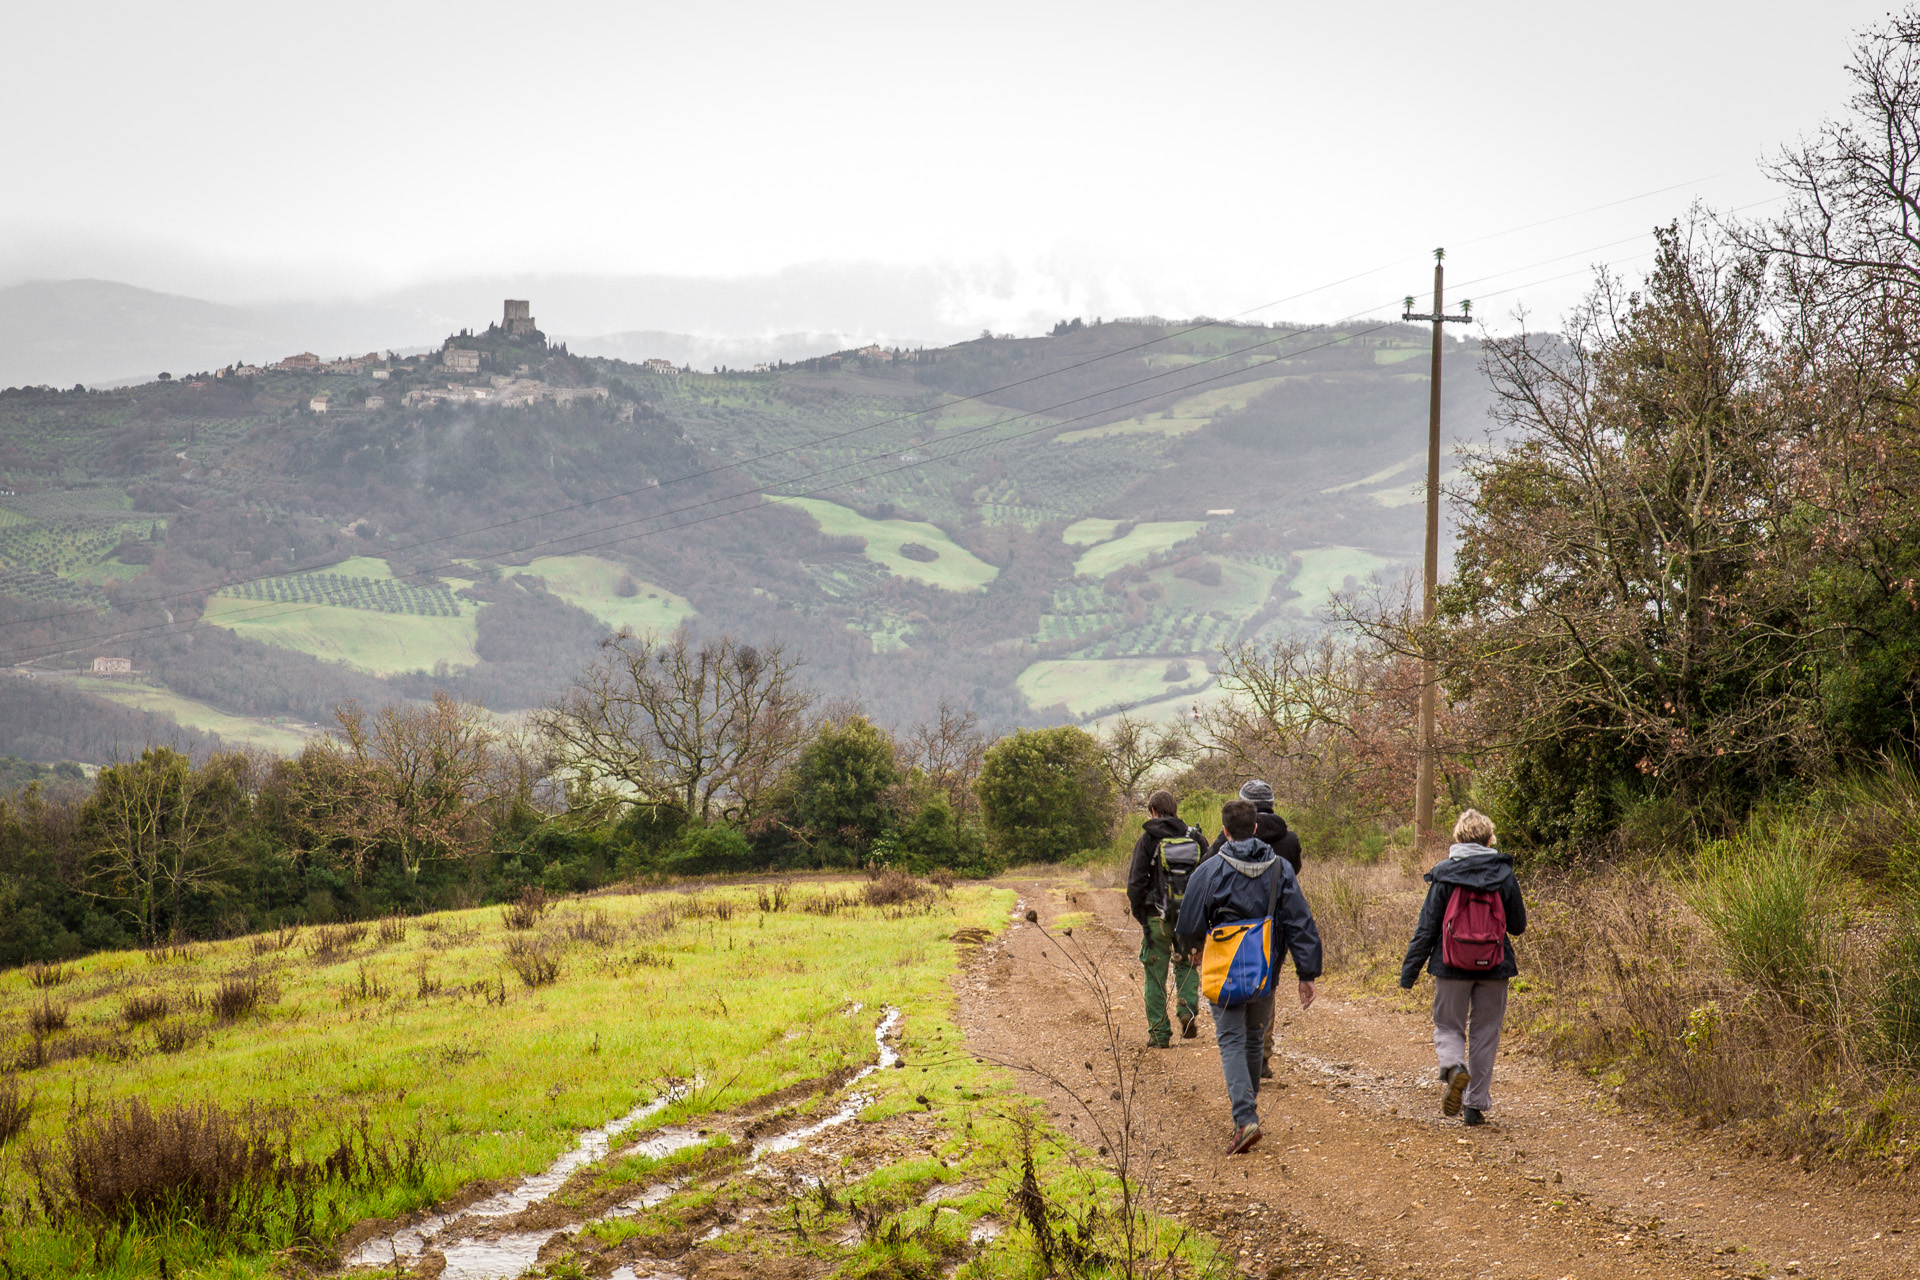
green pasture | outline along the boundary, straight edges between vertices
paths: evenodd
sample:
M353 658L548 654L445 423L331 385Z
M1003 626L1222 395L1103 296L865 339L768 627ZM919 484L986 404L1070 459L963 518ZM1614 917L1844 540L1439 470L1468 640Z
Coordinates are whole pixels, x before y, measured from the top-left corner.
M313 739L310 735L269 720L233 715L203 702L130 680L83 676L71 678L72 687L131 709L165 715L184 727L218 734L227 747L253 747L284 756L296 755Z
M526 566L504 570L508 576L536 576L544 579L548 591L589 613L614 630L629 626L637 635L667 634L696 616L696 609L684 598L656 584L634 579L634 595L622 596L619 590L622 580L631 576L624 566L594 555L540 557Z
M33 522L33 518L6 507L0 505L0 528Z
M1218 566L1222 581L1217 585L1209 585L1176 575L1175 566L1167 566L1152 572L1148 578L1165 592L1160 603L1167 607L1205 613L1217 612L1239 620L1254 614L1265 604L1279 575L1277 570L1258 564L1215 556L1200 558Z
M365 1218L403 1216L481 1179L515 1179L544 1169L578 1134L660 1096L674 1080L695 1086L649 1124L678 1125L873 1059L875 1024L889 1005L905 1014L897 1045L914 1070L875 1075L864 1120L916 1110L916 1094L963 1119L994 1072L948 1050L958 1041L949 979L958 961L958 930L997 931L1015 895L992 885L966 885L898 905L863 906L863 881L794 885L775 902L754 887L616 894L562 903L514 930L499 907L444 913L346 933L321 928L169 950L99 954L66 966L56 987L35 989L25 969L0 974L0 1053L41 1063L17 1077L35 1103L19 1146L53 1143L79 1112L137 1098L154 1108L210 1102L288 1124L295 1148L316 1159L356 1125L379 1141L417 1134L428 1154L423 1178L341 1188L317 1225L325 1238ZM271 1239L236 1257L183 1226L113 1244L105 1262L90 1230L64 1235L10 1222L0 1247L11 1274L154 1275L154 1254L166 1252L178 1277L283 1275ZM214 993L231 984L253 989L259 1004L225 1021L212 1015ZM19 1203L31 1184L19 1161L0 1163L0 1203ZM66 1026L30 1043L28 1013L44 1007L62 1010ZM517 974L514 952L553 963L558 977L532 985ZM831 1088L798 1103L803 1113L835 1106Z
M1390 567L1397 562L1371 552L1353 547L1325 547L1293 554L1298 567L1287 586L1299 596L1288 605L1302 615L1310 615L1325 605L1333 592L1343 589L1349 579L1361 584L1379 570Z
M1323 495L1331 495L1386 482L1413 468L1421 467L1427 459L1427 451L1423 450L1361 478L1319 490Z
M1074 522L1063 531L1062 538L1068 545L1081 546L1090 546L1113 539L1123 520L1089 517Z
M1119 569L1170 549L1194 536L1205 528L1205 521L1163 521L1139 523L1123 537L1099 544L1081 555L1075 563L1074 572L1077 576L1103 577Z
M1251 399L1284 381L1285 377L1275 377L1211 389L1177 401L1164 411L1137 416L1120 421L1063 432L1054 438L1056 443L1069 443L1106 436L1138 434L1182 435L1203 427L1217 414L1243 409Z
M1374 349L1373 362L1377 365L1394 365L1424 355L1431 355L1431 347L1413 346L1411 347L1386 347Z
M1388 489L1376 491L1368 495L1381 506L1391 508L1406 506L1425 501L1425 478L1420 478L1403 485ZM1457 480L1465 474L1463 470L1455 468L1440 475L1440 484L1444 486Z
M769 500L794 505L813 517L823 533L833 536L853 536L865 539L865 557L896 575L955 592L983 591L1000 571L953 542L942 530L930 523L896 519L876 520L832 502L807 498L773 497ZM915 543L938 554L933 561L919 561L901 554L902 546Z
M1070 715L1081 717L1116 707L1197 691L1209 678L1205 661L1198 658L1186 659L1190 674L1186 681L1168 682L1163 678L1171 661L1166 655L1152 658L1064 659L1039 661L1028 666L1016 680L1016 687L1032 708L1041 709L1063 703Z
M275 603L221 595L208 599L204 620L250 638L384 676L432 668L442 661L455 668L478 663L476 615L465 607L455 616L426 616L328 604Z

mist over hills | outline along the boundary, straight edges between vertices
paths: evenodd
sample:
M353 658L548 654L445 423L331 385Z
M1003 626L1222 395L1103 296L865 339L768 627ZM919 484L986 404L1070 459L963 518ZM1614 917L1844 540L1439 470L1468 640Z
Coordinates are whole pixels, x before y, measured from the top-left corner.
M86 754L155 715L211 740L293 751L348 697L370 705L445 690L515 715L562 691L611 630L722 632L791 649L822 696L855 697L884 722L910 725L947 697L997 725L1091 722L1123 709L1166 718L1215 693L1211 667L1225 646L1312 625L1329 593L1417 563L1429 337L1420 327L1075 322L1048 336L805 353L813 335L769 340L763 354L748 345L632 331L563 346L518 323L480 327L470 315L451 339L410 358L230 370L232 346L215 359L224 374L92 391L17 388L0 397L0 657L17 681L1 732L47 758ZM110 311L131 341L149 304L205 344L238 341L252 312L109 288L54 290L82 316ZM1446 341L1448 441L1480 437L1489 399L1474 343ZM274 352L329 349L273 330Z
M243 362L260 364L306 349L326 357L370 351L413 351L437 345L445 335L495 311L502 296L539 298L545 314L566 319L549 325L550 337L587 353L637 360L657 356L704 368L798 359L873 342L900 347L950 342L979 332L970 296L1005 289L1005 283L963 273L854 263L809 265L738 278L574 275L475 277L418 284L365 297L222 303L105 280L31 280L0 288L0 386L120 384Z

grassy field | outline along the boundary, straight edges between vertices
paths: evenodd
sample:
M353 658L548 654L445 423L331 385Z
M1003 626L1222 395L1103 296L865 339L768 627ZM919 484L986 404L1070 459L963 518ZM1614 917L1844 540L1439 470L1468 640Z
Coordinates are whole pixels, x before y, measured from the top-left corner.
M1188 660L1189 678L1171 683L1163 679L1170 663L1167 657L1149 658L1077 659L1045 660L1031 664L1017 677L1016 688L1036 710L1064 703L1069 713L1080 718L1099 711L1198 690L1209 677L1204 661Z
M1158 569L1149 575L1149 581L1158 584L1164 593L1163 602L1166 606L1197 612L1220 612L1238 620L1256 613L1267 600L1279 575L1276 570L1261 565L1220 557L1202 557L1220 568L1221 580L1216 586L1177 575L1174 565Z
M1409 477L1408 482L1392 488L1376 491L1367 495L1383 507L1394 508L1411 505L1425 501L1425 481L1423 477ZM1442 473L1439 480L1443 487L1460 479L1465 473L1459 467Z
M1205 521L1165 521L1139 523L1123 537L1100 543L1081 555L1074 565L1075 575L1101 577L1160 552L1165 551L1194 536L1205 527Z
M1063 531L1062 538L1066 544L1076 546L1090 546L1113 539L1123 520L1088 517L1074 522Z
M1424 449L1391 465L1359 479L1340 484L1320 490L1321 494L1332 495L1375 484L1383 483L1424 464L1428 454Z
M834 503L809 498L772 498L799 507L813 517L823 533L834 536L855 536L866 540L865 557L896 575L955 592L983 591L1000 571L959 546L934 524L896 519L876 520ZM917 560L901 553L903 547L915 544L936 554L934 560Z
M1282 382L1284 378L1276 377L1217 388L1179 400L1164 411L1151 413L1115 422L1068 431L1054 437L1055 442L1064 444L1111 435L1154 434L1173 436L1183 435L1203 427L1217 414L1243 409L1251 399Z
M297 755L311 739L310 735L271 721L232 715L205 703L158 688L128 680L83 676L70 680L74 688L130 708L166 715L182 726L218 734L228 747L250 746L282 755Z
M28 970L0 974L0 1022L8 1055L34 1064L19 1077L37 1100L9 1153L56 1144L69 1129L136 1097L154 1109L209 1102L271 1118L297 1150L316 1160L352 1131L376 1149L422 1151L409 1176L334 1187L313 1225L323 1244L360 1219L405 1214L481 1179L516 1179L545 1168L585 1130L668 1093L670 1081L694 1083L641 1128L660 1133L786 1090L793 1124L832 1110L835 1074L873 1058L876 1021L885 1007L903 1015L894 1044L910 1070L878 1073L864 1086L863 1122L901 1118L919 1135L900 1160L845 1188L875 1206L898 1183L916 1212L924 1187L971 1176L975 1197L951 1200L960 1243L972 1215L1006 1211L1006 1165L1007 1117L1023 1106L1004 1073L949 1050L960 1042L949 979L968 934L977 941L1002 927L1015 894L993 885L968 885L891 904L864 905L863 881L803 883L775 895L749 887L610 895L560 904L515 930L499 908L440 914L373 928L319 928L181 949L97 955L56 970L57 985L36 987ZM50 1229L38 1217L17 1227L11 1208L0 1256L19 1275L151 1276L162 1253L176 1278L283 1275L285 1223L241 1245L150 1223L102 1244L90 1228ZM634 1182L668 1163L628 1150L595 1173L603 1186ZM743 1182L743 1151L718 1137L686 1154ZM852 1265L889 1242L815 1231L816 1243ZM647 1220L620 1220L580 1233L580 1248L600 1249L647 1230ZM0 1205L18 1204L29 1180L17 1158L0 1165ZM1009 1237L998 1266L975 1261L975 1275L1023 1275L1022 1244ZM515 952L550 959L558 976L534 986L516 976ZM30 1038L25 1028L35 1010L59 1010L64 1027ZM927 1213L922 1248L946 1247Z
M348 665L379 675L389 675L435 667L440 661L457 668L477 663L477 627L471 605L464 605L456 616L423 616L325 604L270 603L227 596L209 598L204 620L247 637Z
M1302 615L1310 615L1325 606L1331 593L1344 588L1350 579L1355 583L1363 582L1375 572L1392 566L1395 562L1372 552L1350 547L1327 547L1296 553L1293 558L1300 566L1287 586L1299 596L1288 604Z
M537 576L544 579L548 591L593 615L614 631L627 626L640 635L668 633L697 615L692 605L684 598L656 584L634 579L634 593L623 597L618 589L623 580L632 577L623 566L597 556L579 555L538 558L525 567L506 569L505 574Z

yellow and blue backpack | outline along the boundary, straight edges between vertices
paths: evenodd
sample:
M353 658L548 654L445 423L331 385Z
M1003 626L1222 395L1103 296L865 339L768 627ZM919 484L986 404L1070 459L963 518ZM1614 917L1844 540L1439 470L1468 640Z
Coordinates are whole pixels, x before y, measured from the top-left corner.
M1200 970L1202 992L1211 1003L1234 1008L1271 994L1278 966L1274 948L1274 912L1281 875L1280 858L1275 854L1266 912L1264 918L1229 922L1210 928L1204 941Z

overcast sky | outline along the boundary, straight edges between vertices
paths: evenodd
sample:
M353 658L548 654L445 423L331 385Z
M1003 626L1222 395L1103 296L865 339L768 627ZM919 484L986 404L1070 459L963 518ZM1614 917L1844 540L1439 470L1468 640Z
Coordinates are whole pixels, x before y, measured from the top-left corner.
M1428 249L1448 245L1450 274L1487 314L1522 303L1550 317L1576 298L1589 263L1641 264L1646 229L1700 199L1726 210L1771 197L1759 160L1843 108L1851 33L1886 12L1886 0L1528 4L1058 3L406 3L60 3L10 8L0 156L0 281L95 276L226 302L364 295L449 279L573 273L744 277L798 264L865 263L935 268L946 282L945 320L1010 329L1053 314L1230 314L1288 298L1259 316L1327 318L1370 309L1429 284ZM1358 282L1305 292L1382 265Z

